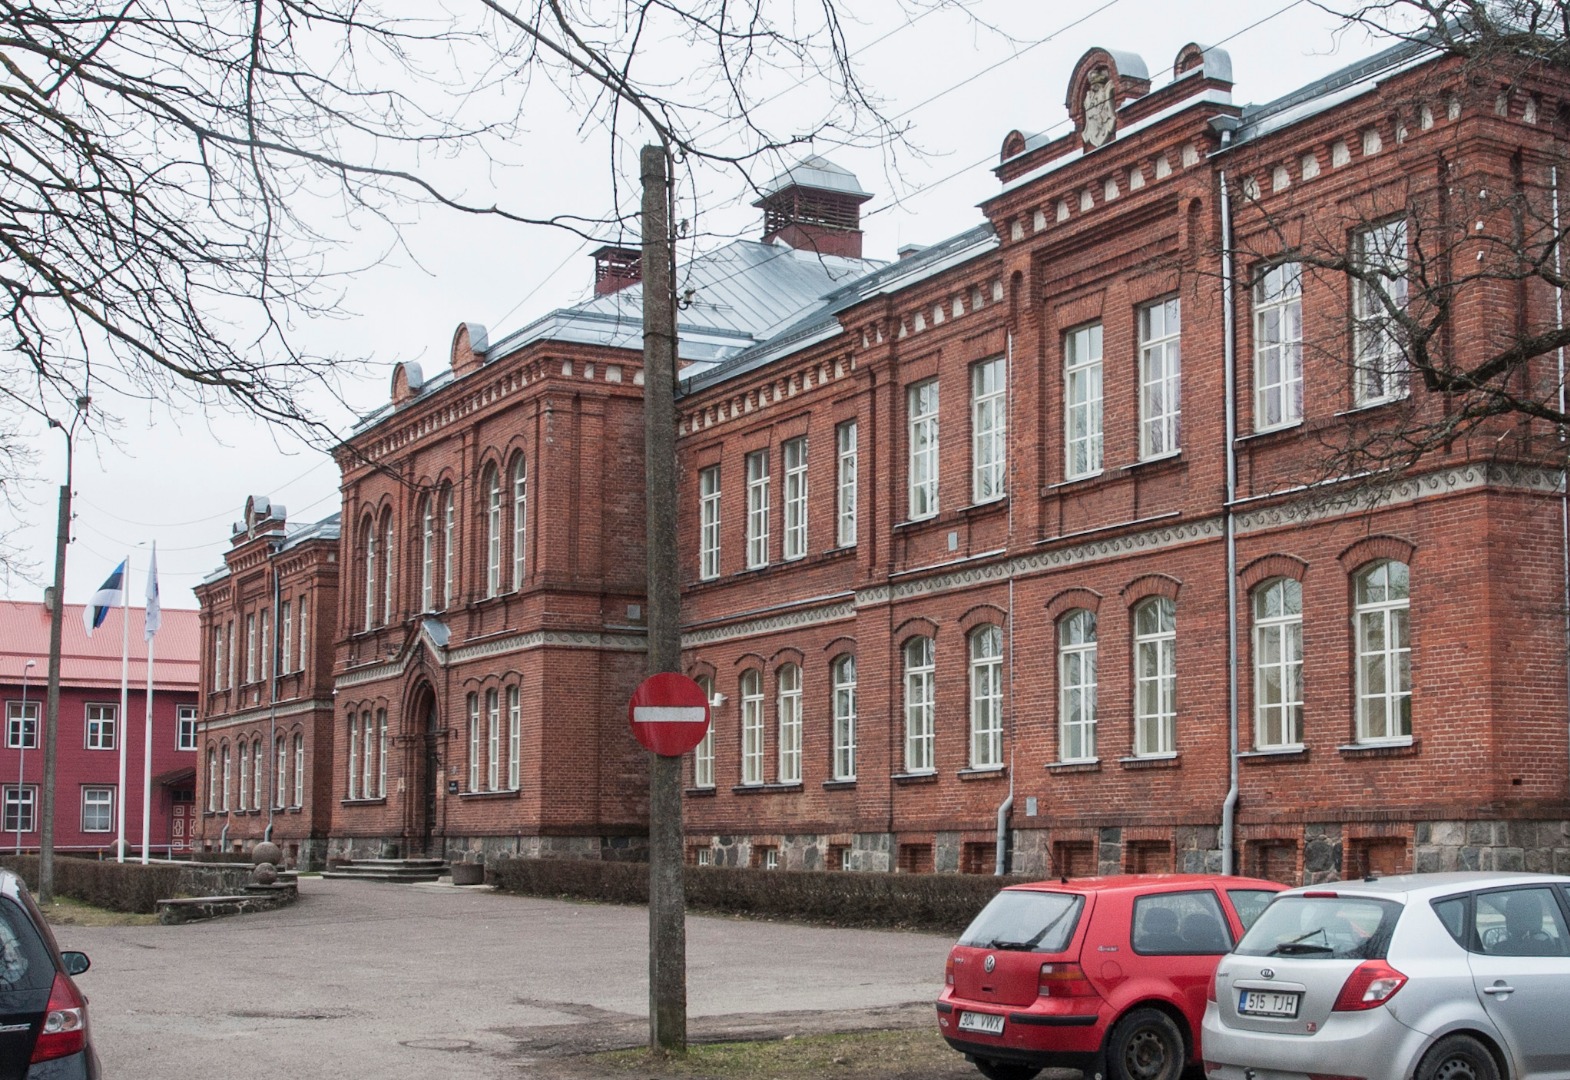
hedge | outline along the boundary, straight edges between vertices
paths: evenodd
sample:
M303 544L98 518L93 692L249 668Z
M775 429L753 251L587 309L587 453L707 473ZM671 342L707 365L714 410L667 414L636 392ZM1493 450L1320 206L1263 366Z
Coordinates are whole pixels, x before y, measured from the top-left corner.
M177 865L143 865L138 862L97 861L78 858L57 857L54 861L54 886L56 894L73 898L97 907L124 912L150 914L156 912L156 900L178 896L182 867ZM17 872L36 893L38 884L38 855L0 855L0 865Z
M684 869L687 908L707 912L799 919L843 927L902 928L958 934L1002 886L1024 879L974 875L801 871L689 866ZM503 891L529 895L633 904L648 903L648 864L541 858L506 858L486 864L486 881Z

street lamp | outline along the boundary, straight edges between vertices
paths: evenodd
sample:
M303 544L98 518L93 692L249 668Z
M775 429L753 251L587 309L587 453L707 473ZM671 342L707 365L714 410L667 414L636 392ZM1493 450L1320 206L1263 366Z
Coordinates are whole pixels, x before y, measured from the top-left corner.
M36 660L30 659L25 662L22 679L22 694L18 733L19 764L18 769L18 783L16 791L16 852L19 856L22 851L22 796L24 789L24 772L28 710L28 683L30 670L36 666Z

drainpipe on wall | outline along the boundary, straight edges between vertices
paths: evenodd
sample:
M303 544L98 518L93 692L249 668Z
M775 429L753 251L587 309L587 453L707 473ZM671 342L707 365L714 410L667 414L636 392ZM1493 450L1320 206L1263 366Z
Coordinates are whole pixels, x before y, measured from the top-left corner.
M1237 483L1236 440L1237 436L1233 242L1228 183L1224 169L1219 172L1222 255L1222 289L1225 404L1224 408L1226 480L1224 518L1227 614L1227 662L1229 787L1223 803L1220 840L1223 874L1235 873L1236 812L1240 796L1239 771L1238 642L1236 513ZM1210 124L1220 135L1222 151L1228 149L1239 120L1229 117L1216 117Z
M267 644L271 651L270 670L270 697L268 754L269 762L268 771L271 781L266 797L267 803L268 822L264 832L264 842L271 842L274 825L274 808L277 801L277 794L281 794L277 773L277 740L276 723L278 696L279 664L281 652L280 645L282 631L281 606L281 583L278 569L275 564L272 568L272 640ZM269 545L269 562L276 558L282 547L281 543L277 545Z
M1564 591L1566 656L1570 658L1570 462L1561 471L1561 496L1562 570ZM1558 173L1557 166L1551 166L1551 190L1553 227L1556 238L1554 256L1556 279L1563 280L1562 247L1560 240L1560 206ZM1557 350L1558 408L1562 415L1566 410L1566 350L1562 345ZM1564 289L1556 286L1556 329L1562 330L1564 326ZM1558 433L1561 446L1561 456L1565 455L1566 429L1561 425ZM1570 664L1567 664L1567 710L1570 710Z
M1013 517L1012 482L1015 454L1009 453L1006 460L1007 543L1011 568L1008 583L1008 652L1009 782L1008 793L997 809L995 848L995 876L1004 876L1009 870L1008 824L1014 800L1015 770L1015 750L1018 741L1014 697L1015 648L1014 643L1014 613L1015 601L1012 562ZM1005 359L1005 392L1007 438L1013 435L1011 378L1012 374L1012 330L1006 336ZM1017 292L1013 313L1018 316Z

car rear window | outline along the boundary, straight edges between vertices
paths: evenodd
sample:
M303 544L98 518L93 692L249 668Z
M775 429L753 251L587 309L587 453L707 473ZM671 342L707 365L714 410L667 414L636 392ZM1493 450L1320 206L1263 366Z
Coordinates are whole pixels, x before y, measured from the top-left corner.
M1403 905L1391 900L1367 897L1293 895L1279 897L1268 906L1234 949L1235 954L1264 957L1275 956L1333 959L1382 959Z
M0 991L34 989L51 985L55 974L54 965L44 941L21 906L8 900L0 900Z
M959 945L992 949L1010 949L1043 953L1058 953L1063 951L1072 937L1083 907L1083 896L1076 894L1028 890L1005 890L997 895L977 916L959 939Z
M1245 933L1254 924L1277 893L1273 891L1262 889L1228 889L1228 895L1237 913Z

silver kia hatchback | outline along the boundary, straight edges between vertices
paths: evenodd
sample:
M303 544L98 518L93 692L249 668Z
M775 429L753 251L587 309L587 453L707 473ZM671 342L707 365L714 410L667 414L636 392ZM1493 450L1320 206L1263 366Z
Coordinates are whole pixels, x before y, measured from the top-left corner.
M1570 877L1503 873L1413 874L1308 887L1280 893L1218 967L1203 1023L1204 1068L1209 1080L1524 1080L1570 1076Z

